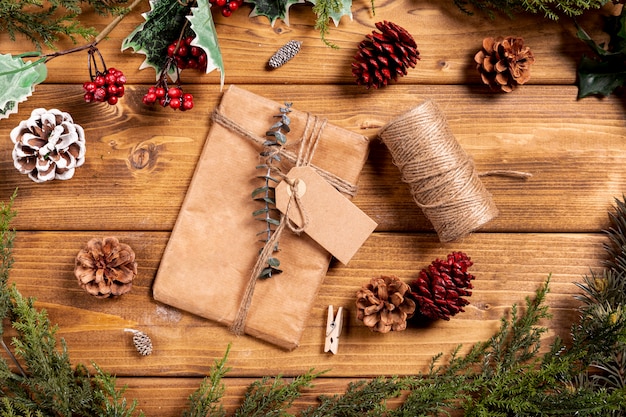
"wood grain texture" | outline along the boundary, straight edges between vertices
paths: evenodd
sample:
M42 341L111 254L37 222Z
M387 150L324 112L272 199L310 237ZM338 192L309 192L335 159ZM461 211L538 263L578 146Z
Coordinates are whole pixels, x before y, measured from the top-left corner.
M532 179L523 180L500 177L484 177L484 182L500 211L500 215L483 229L489 231L594 232L606 226L606 211L626 185L623 167L626 161L626 151L622 99L614 97L576 101L576 87L527 86L506 97L465 86L400 86L373 92L350 86L320 85L313 90L297 85L275 86L245 85L241 87L277 101L293 101L298 108L327 118L331 123L368 136L372 142L369 161L362 174L355 203L378 223L378 231L431 231L431 227L413 200L385 146L378 141L376 134L380 127L427 99L434 100L446 115L450 128L460 144L473 159L478 171L513 170L531 173ZM84 127L87 140L87 161L69 182L53 182L42 187L16 171L11 158L12 142L0 142L0 197L6 199L19 187L21 197L15 205L20 214L15 223L18 229L42 230L171 230L176 218L210 126L209 114L219 101L219 89L214 87L195 91L196 108L185 113L159 108L147 108L141 103L142 89L132 85L118 106L81 103L81 87L56 85L39 86L33 98L20 106L22 113L0 122L0 135L6 137L15 125L34 108L50 104L72 114L75 121ZM69 211L66 203L70 198L73 203Z
M24 295L36 297L38 306L46 309L53 323L60 323L59 336L66 339L73 360L87 364L94 361L107 371L120 376L199 376L205 374L216 358L222 357L228 343L232 343L229 364L233 377L281 374L291 376L306 372L309 368L330 369L328 376L351 377L412 374L425 370L433 356L439 353L449 354L459 343L469 348L472 344L488 338L498 327L500 318L508 312L512 304L520 304L551 276L551 291L547 298L553 314L545 344L557 334L567 340L570 326L577 318L574 282L600 267L605 255L601 244L606 241L602 234L504 234L476 233L454 244L441 244L434 234L376 233L370 238L347 266L333 262L313 309L300 346L294 352L286 352L249 337L235 337L220 325L155 302L151 296L151 285L168 237L166 232L125 232L115 234L121 241L130 245L136 253L140 271L131 292L115 300L97 300L79 288L73 274L73 260L83 244L94 234L86 232L18 232L12 278ZM355 292L373 276L393 274L410 283L433 259L442 257L454 250L461 250L470 255L475 264L472 270L476 278L470 306L450 322L415 323L403 332L384 334L373 333L355 318ZM335 356L323 353L327 305L343 306L346 311L345 327L340 339L340 353ZM132 347L131 336L123 328L134 328L148 333L153 340L154 354L141 359Z
M626 124L624 95L576 100L576 63L590 49L578 39L571 19L552 21L529 15L490 18L463 15L450 0L378 0L374 17L368 0L354 0L353 20L345 18L327 36L341 48L331 50L320 41L310 3L291 6L289 24L279 21L272 27L264 17L249 18L250 4L228 18L215 17L227 82L279 102L293 101L295 107L327 118L330 123L367 136L372 143L354 203L378 223L378 228L347 266L333 262L311 313L300 347L290 353L246 336L236 337L217 324L153 301L151 286L211 125L208 117L221 99L218 74L183 73L184 90L194 95L196 106L190 113L143 106L141 98L156 78L153 69L138 70L144 56L120 49L121 42L143 19L141 14L149 9L147 0L125 18L99 47L108 65L122 69L129 80L126 94L117 106L83 103L81 85L88 77L86 52L62 56L48 62L49 77L15 113L0 124L0 201L6 201L17 187L15 261L11 279L24 295L35 297L66 341L73 363L97 364L128 386L127 397L136 398L147 416L179 416L188 396L231 343L225 406L231 412L238 406L248 385L258 377L281 374L288 378L313 369L329 371L293 405L296 411L314 404L319 394L341 394L350 381L381 375L410 375L425 371L432 357L442 352L444 361L459 343L464 349L491 336L513 304L520 304L551 276L548 301L552 314L543 349L558 335L568 342L570 325L578 319L575 282L603 265L607 212L626 189ZM472 158L478 171L513 170L533 174L529 180L492 176L482 178L501 214L475 233L459 241L442 245L412 198L384 144L376 138L380 128L428 98L440 105L457 140ZM433 260L453 251L465 251L474 261L475 288L466 311L447 322L414 323L404 332L383 335L370 332L355 318L354 297L360 286L376 275L393 274L408 282ZM84 127L87 139L87 160L71 180L35 184L14 169L9 132L35 108L61 108ZM413 33L422 57L410 74L385 89L369 91L355 85L349 69L357 45L382 20L391 20ZM79 288L73 275L74 256L90 238L114 235L135 249L140 270L131 293L114 300L97 300ZM522 35L536 56L530 83L510 94L494 94L481 84L471 59L486 36ZM345 306L347 317L337 356L323 352L327 305ZM266 60L291 38L303 41L302 51L286 65L270 72ZM127 327L145 331L153 339L154 353L146 358L135 353ZM605 40L599 12L586 13L579 21L596 40ZM21 37L12 43L5 34L0 34L1 53L20 53L34 48ZM109 20L88 12L83 23L101 30ZM58 49L75 46L64 40Z

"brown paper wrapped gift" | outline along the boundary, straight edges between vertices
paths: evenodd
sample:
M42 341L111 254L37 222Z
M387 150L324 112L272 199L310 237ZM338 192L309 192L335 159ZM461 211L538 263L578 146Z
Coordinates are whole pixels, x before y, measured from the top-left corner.
M153 289L154 298L158 301L228 326L241 319L241 309L250 281L255 281L243 328L245 333L289 350L297 347L316 296L329 267L332 256L305 233L295 234L286 228L280 236L279 252L274 255L280 260L282 273L264 280L250 280L261 247L257 235L265 226L251 214L259 207L259 202L252 199L251 192L260 185L257 175L262 175L257 167L265 133L275 122L282 104L269 100L232 85L224 94L220 104L213 114L213 122L200 159L159 267ZM359 175L368 155L368 138L324 122L321 118L298 110L296 102L291 113L291 128L281 160L286 169L305 162L345 194L355 193Z

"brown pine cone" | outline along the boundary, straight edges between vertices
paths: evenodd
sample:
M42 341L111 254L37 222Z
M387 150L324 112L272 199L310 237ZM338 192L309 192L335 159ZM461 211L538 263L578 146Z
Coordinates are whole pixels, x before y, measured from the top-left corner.
M403 28L391 22L383 21L375 24L380 33L374 31L358 44L358 51L355 57L356 62L352 63L352 73L356 80L357 84L375 88L383 87L388 84L390 80L396 81L398 77L406 75L409 67L414 68L420 56L414 38Z
M79 286L95 297L102 298L115 297L131 291L132 283L137 274L137 264L135 260L135 254L128 244L121 243L114 237L109 237L102 239L92 238L78 254L75 261L75 268L74 273L78 281Z
M434 260L428 268L421 271L418 278L410 284L411 290L411 295L417 303L417 312L423 316L434 320L439 319L449 320L451 316L464 311L463 307L469 304L468 300L461 297L471 296L472 282L475 277L467 271L473 263L467 255L461 252L454 252L449 254L446 260Z
M380 276L382 277L372 278L370 282L362 287L357 293L357 299L356 303L357 311L357 318L374 331L382 333L386 333L390 331L400 331L405 329L407 325L407 319L413 316L416 306L414 301L409 297L410 289L409 285L401 281L396 276Z
M526 83L530 78L530 67L535 61L534 55L528 46L524 46L524 39L520 37L514 37L510 36L505 38L484 38L482 49L476 53L474 59L483 82L488 85L493 89L506 92L510 92L519 85Z
M41 108L33 110L29 119L23 121L11 131L10 136L14 144L12 155L14 160L14 165L22 174L26 174L34 181L38 183L54 179L65 180L72 178L76 168L81 166L84 162L86 149L84 131L80 125L74 123L72 118L68 113L55 109L48 110Z

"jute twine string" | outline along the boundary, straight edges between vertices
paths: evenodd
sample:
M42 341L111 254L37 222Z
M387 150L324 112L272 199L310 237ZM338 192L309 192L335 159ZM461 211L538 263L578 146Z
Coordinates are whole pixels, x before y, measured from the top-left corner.
M281 174L281 178L285 179L291 190L291 196L287 208L287 213L293 203L297 206L304 218L304 224L298 227L289 220L286 216L282 215L278 226L263 247L254 265L245 288L236 316L229 328L232 333L239 335L244 333L247 316L252 300L257 280L271 255L286 227L297 233L303 231L307 223L306 211L302 205L298 191L298 180L291 180ZM307 113L307 118L303 135L298 141L299 147L297 155L282 148L279 152L280 155L297 166L312 166L325 178L340 191L350 193L356 193L356 186L335 175L315 167L310 164L326 124L326 120L318 118ZM214 121L237 133L242 137L261 145L266 141L216 110L212 116Z
M217 108L211 115L213 121L230 130L235 132L240 136L258 145L262 146L265 141L265 139L257 135L239 124L225 115ZM312 168L330 184L339 191L352 197L356 196L357 186L336 175L310 163L311 156L309 156L309 163L305 164ZM289 144L281 149L279 153L281 157L292 164L296 164L300 154L301 147L298 153L289 150ZM292 145L302 144L307 135L311 135L315 133L305 130L303 137L298 141L292 143ZM325 120L321 122L325 125ZM316 130L320 131L318 126ZM307 127L309 123L307 120ZM311 128L304 128L311 130Z
M482 183L471 159L459 145L449 128L444 115L433 101L428 100L381 128L379 135L391 153L394 164L400 169L403 181L409 185L412 197L435 228L441 242L450 242L458 239L477 229L497 216L498 210L493 201L491 196ZM496 175L503 175L502 171Z

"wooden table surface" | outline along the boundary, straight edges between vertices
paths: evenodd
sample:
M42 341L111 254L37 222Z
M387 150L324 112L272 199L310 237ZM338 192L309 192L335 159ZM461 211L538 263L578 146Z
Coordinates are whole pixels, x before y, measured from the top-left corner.
M99 47L108 65L122 69L129 80L124 98L115 106L82 102L82 83L88 79L87 53L60 56L48 63L49 77L15 113L0 123L0 199L6 202L17 187L13 281L24 295L34 296L66 340L73 363L96 363L128 386L127 397L136 398L146 415L177 416L209 368L231 345L225 404L228 410L236 408L249 382L266 375L295 376L312 368L329 371L296 404L297 409L312 404L319 393L341 393L349 381L379 375L406 375L425 371L432 356L487 339L498 328L500 317L552 276L548 301L554 318L547 324L546 345L556 334L568 339L569 327L577 319L576 282L603 263L607 212L626 189L626 135L623 96L577 99L575 66L588 49L577 37L572 20L565 18L554 23L539 16L489 17L463 15L450 0L410 0L378 1L374 17L366 0L354 0L353 21L345 18L327 35L340 49L330 49L320 41L310 4L291 6L289 26L280 20L272 27L264 17L249 18L250 4L228 17L214 16L225 68L226 82L279 102L292 100L294 107L328 118L329 122L371 138L371 148L354 203L378 223L376 230L347 266L333 261L311 313L300 346L290 353L248 336L233 336L225 327L154 301L150 293L153 281L211 124L209 116L221 98L218 72L205 75L183 72L184 89L195 96L195 109L185 112L143 106L141 97L156 78L153 69L138 70L144 56L120 51L121 42L143 19L140 14L150 9L147 1L125 18ZM410 194L385 145L377 139L378 128L426 99L432 99L441 107L458 142L473 159L478 171L513 170L532 173L530 180L484 176L483 181L500 211L499 216L476 232L456 242L442 244ZM355 292L373 276L393 274L406 281L414 279L422 268L453 251L465 251L474 261L475 288L466 311L450 320L387 334L373 333L356 319ZM57 108L70 113L85 129L88 151L86 161L71 180L36 184L13 168L9 132L36 107ZM355 85L349 68L357 45L383 19L404 26L416 39L422 58L407 76L385 89L369 90ZM79 288L73 275L74 257L89 238L114 235L135 249L139 270L132 292L113 300L97 300ZM486 36L522 35L537 57L529 83L509 94L495 94L481 84L472 59ZM327 305L343 306L348 312L337 355L323 353ZM267 59L291 38L303 41L302 50L291 62L275 71L266 70ZM154 354L143 358L137 354L124 327L148 332L154 344ZM22 38L12 43L5 34L0 37L1 53L20 53L34 48ZM602 36L599 13L591 11L581 20L593 35ZM87 12L84 22L101 30L109 20ZM58 48L72 47L68 40Z

